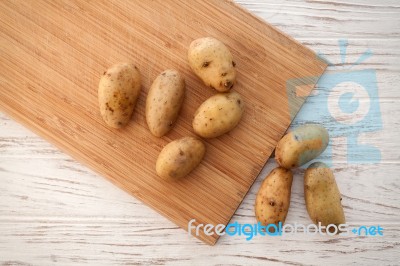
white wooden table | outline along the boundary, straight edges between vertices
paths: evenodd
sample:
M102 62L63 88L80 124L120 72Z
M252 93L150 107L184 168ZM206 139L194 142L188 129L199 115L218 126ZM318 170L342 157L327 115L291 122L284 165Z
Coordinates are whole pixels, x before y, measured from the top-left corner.
M349 73L349 82L358 82L361 77L352 75L353 72L370 69L376 76L376 81L368 81L372 88L378 90L378 97L360 96L358 104L374 105L374 116L364 120L361 126L345 125L339 108L329 109L330 114L336 118L325 124L337 137L332 139L332 157L325 155L325 159L331 158L337 181L343 196L343 203L348 224L357 225L381 225L384 229L384 236L305 236L300 233L283 237L256 237L248 242L241 236L223 236L214 247L205 245L152 210L15 122L4 114L0 114L0 265L65 265L72 264L111 265L134 264L157 265L200 265L204 264L255 265L259 264L324 265L362 264L367 265L395 265L400 263L400 186L399 182L400 160L400 74L400 2L395 0L333 0L329 1L281 0L240 0L239 3L309 47L324 54L334 64L328 68L327 74ZM304 204L302 177L304 170L296 170L287 223L310 223ZM277 164L271 158L231 221L254 224L253 204L256 192L263 178ZM315 113L324 114L324 103L318 97L321 93L335 90L322 82L317 88L292 126L313 121ZM359 143L373 145L379 152L364 152L353 144L347 145L348 133L353 130L360 131L357 135ZM338 43L339 39L348 39L346 63L342 63ZM374 54L360 64L348 69L368 48ZM341 91L330 94L328 101L333 107L342 95ZM362 163L347 163L349 159L360 159ZM343 126L343 136L337 131L337 126ZM382 121L382 128L376 126ZM375 159L380 153L380 160ZM348 89L353 86L343 86Z

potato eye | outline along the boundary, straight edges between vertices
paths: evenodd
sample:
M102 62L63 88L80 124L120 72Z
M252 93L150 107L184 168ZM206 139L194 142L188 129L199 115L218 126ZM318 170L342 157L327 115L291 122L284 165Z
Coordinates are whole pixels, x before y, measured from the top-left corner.
M204 63L203 61L202 67L205 68L209 66L211 62L212 61L205 61Z

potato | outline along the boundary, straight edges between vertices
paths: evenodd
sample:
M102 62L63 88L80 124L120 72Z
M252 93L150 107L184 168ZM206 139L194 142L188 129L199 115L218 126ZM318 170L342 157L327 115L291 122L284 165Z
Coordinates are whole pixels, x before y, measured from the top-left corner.
M168 144L163 148L158 157L156 164L156 171L158 176L167 181L176 181L184 177L190 173L193 169L197 167L202 160L205 154L206 148L202 141L198 139L191 137L186 137L173 141Z
M160 137L166 134L173 126L178 117L184 99L185 89L185 82L183 77L175 70L166 70L159 75L154 81L148 93L146 104L146 120L150 131L155 137Z
M275 152L275 158L279 165L288 169L301 166L314 159L326 149L329 141L329 135L326 129L319 125L310 124L302 126L287 134L278 142Z
M194 40L190 45L188 52L188 59L190 67L194 72L204 83L220 92L225 92L230 90L235 83L236 79L235 63L232 55L228 48L220 41L214 38L207 37Z
M108 126L115 128L121 128L128 124L131 117L138 97L139 97L141 86L141 81L140 72L134 64L128 63L121 63L114 65L104 72L100 80L98 90L98 96L100 111L103 119Z
M220 93L211 97L201 104L195 113L194 118L192 123L195 133L204 138L210 138L217 137L235 128L240 121L245 108L244 102L240 95L236 92L230 92L228 93Z
M281 167L278 167L271 171L262 184L257 194L255 204L255 212L257 221L259 222L264 226L271 224L275 224L278 226L278 222L284 223L289 209L290 203L291 190L293 175L291 171Z
M332 171L324 163L316 162L309 166L305 173L304 182L304 189L305 201L308 213L312 221L316 224L320 222L322 226L328 226L329 224L333 224L337 226L345 223L345 218L343 209L341 203L341 196ZM328 229L334 229L333 227Z

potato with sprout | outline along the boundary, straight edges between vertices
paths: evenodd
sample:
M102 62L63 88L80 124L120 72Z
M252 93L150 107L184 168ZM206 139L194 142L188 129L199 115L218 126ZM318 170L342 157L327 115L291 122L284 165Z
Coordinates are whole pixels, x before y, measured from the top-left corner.
M235 63L231 53L224 43L212 37L204 37L206 38L195 39L190 45L188 52L188 59L190 67L201 80L208 86L220 92L227 92L232 88L236 81L236 76Z

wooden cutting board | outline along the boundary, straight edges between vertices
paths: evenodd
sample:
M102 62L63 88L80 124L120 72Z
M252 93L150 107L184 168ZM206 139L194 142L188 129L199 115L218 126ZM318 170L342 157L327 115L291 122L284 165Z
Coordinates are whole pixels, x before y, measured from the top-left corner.
M188 220L196 219L196 223L227 224L289 125L293 114L297 112L326 66L313 52L246 11L232 2L216 1L127 1L123 0L107 1L26 1L22 0L8 1L2 0L0 6L0 109L75 158L89 166L181 227L187 229ZM244 116L238 127L226 135L206 141L207 153L201 165L184 180L173 184L162 181L155 175L155 162L160 151L167 143L180 137L194 135L191 125L191 121L196 108L215 92L206 86L190 71L186 56L190 41L203 36L213 36L223 41L231 50L235 59L238 76L234 89L244 96L246 107ZM99 114L97 100L97 87L101 73L112 64L123 61L134 62L141 70L143 82L141 95L131 122L125 129L115 130L106 127ZM187 92L181 116L173 130L164 138L155 138L148 131L144 116L146 94L153 80L159 73L168 68L178 69L186 78ZM200 233L199 238L209 244L215 244L219 235L208 236ZM300 78L307 85L298 90L292 88L290 80Z

